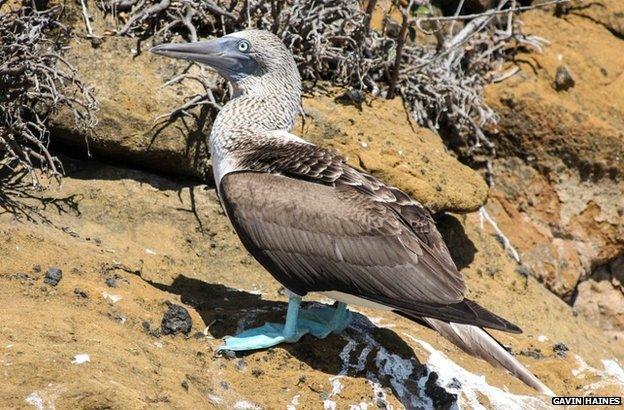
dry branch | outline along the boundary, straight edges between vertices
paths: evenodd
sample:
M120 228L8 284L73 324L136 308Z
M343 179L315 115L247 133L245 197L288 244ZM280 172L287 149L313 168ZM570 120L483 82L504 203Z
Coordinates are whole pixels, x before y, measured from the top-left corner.
M96 104L90 89L78 79L75 69L62 57L61 51L70 34L68 30L58 21L63 8L59 6L39 11L29 2L20 7L0 13L0 98L0 175L14 172L19 168L25 169L35 187L40 187L38 168L45 175L59 179L63 173L62 163L48 151L50 133L47 124L48 117L63 107L71 111L78 126L86 130L95 124Z

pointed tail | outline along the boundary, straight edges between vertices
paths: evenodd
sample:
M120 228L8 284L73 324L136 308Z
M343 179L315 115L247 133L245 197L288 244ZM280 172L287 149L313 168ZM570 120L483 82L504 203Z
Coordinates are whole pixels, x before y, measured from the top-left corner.
M495 339L480 327L470 325L444 322L437 319L427 318L419 318L443 336L468 353L484 360L496 367L503 367L526 384L543 394L551 396L556 395L535 376L514 357Z

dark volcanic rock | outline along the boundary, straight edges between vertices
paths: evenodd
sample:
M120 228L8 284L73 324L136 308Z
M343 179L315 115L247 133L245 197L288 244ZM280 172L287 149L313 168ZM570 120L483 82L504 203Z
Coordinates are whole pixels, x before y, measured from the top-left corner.
M185 334L189 333L192 327L192 320L186 308L175 304L170 304L168 309L163 318L161 325L162 333L165 334L175 334L181 332Z
M558 342L560 343L556 343L553 347L553 352L554 352L556 356L564 358L567 356L567 351L569 351L569 349L566 344L562 343L564 342Z
M60 281L62 278L62 271L60 268L56 267L50 267L46 272L44 279L44 283L48 284L52 286L56 286Z
M575 82L569 70L565 65L560 65L557 69L555 77L554 86L557 91L564 91L575 86Z
M79 288L75 288L74 290L74 294L79 297L84 299L88 298L88 296L87 292Z
M541 353L541 349L533 347L531 347L524 350L522 350L519 354L524 356L531 357L538 360L543 358L544 356L542 352Z
M430 397L433 402L434 409L448 409L452 407L457 401L457 395L449 392L445 389L437 384L438 376L437 372L431 372L429 376L425 385L425 393Z

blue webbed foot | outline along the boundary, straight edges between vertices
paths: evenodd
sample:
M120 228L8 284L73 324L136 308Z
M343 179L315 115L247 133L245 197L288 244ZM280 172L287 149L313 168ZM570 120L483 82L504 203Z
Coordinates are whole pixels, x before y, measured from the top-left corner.
M267 323L260 327L249 329L242 332L235 336L225 337L225 345L218 349L221 350L244 351L250 350L265 349L285 342L292 343L297 342L308 331L304 329L297 329L292 335L286 336L284 330L284 324L271 323Z
M351 314L344 303L339 303L336 308L327 307L313 308L299 312L300 298L292 297L289 301L286 324L268 323L260 327L246 330L233 337L226 337L225 344L218 350L247 351L268 348L283 343L295 343L304 335L309 333L318 338L325 338L331 333L340 333L348 326L351 320Z

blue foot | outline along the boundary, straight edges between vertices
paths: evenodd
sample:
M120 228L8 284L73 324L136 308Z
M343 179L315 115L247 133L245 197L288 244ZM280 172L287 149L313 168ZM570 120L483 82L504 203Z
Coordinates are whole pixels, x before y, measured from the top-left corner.
M323 307L310 309L299 312L299 306L301 299L293 297L289 301L286 324L267 323L260 327L246 330L233 337L226 337L224 346L220 347L219 351L223 350L242 351L268 348L283 343L295 343L304 335L309 333L318 338L325 338L331 333L341 333L349 324L351 320L351 314L344 303L338 303L337 308Z
M297 342L304 334L309 333L304 329L298 328L296 332L287 337L284 331L284 325L275 323L267 323L260 327L246 330L235 336L226 337L224 346L220 347L219 350L245 351L250 350L265 349L285 342L292 343Z
M339 302L336 308L328 307L327 306L310 309L300 312L299 319L299 327L308 329L309 333L318 338L322 339L326 337L331 333L338 334L345 330L351 322L352 317L351 312L346 309L346 304Z

